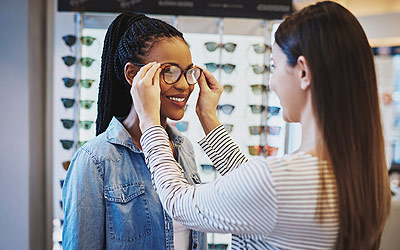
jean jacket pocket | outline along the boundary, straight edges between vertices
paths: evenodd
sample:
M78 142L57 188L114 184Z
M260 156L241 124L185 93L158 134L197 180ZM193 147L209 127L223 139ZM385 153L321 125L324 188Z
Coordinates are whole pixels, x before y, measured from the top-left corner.
M141 183L131 183L127 184L106 186L104 190L104 195L106 202L106 216L109 223L107 230L112 240L117 240L122 241L133 242L145 237L151 233L151 221L149 208L145 193L145 186Z

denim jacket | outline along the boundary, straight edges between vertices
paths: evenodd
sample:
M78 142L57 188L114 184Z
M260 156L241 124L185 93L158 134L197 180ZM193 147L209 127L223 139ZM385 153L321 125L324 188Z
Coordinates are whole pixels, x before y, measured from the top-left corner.
M63 249L83 249L94 250L107 249L170 250L174 249L173 238L173 225L172 220L164 210L153 187L150 173L146 165L142 151L135 145L131 137L119 120L114 117L106 131L88 142L78 150L71 162L64 184L62 197L64 213L63 238ZM197 171L192 144L186 139L173 127L167 125L167 130L174 147L178 161L184 170L186 179L192 184L201 183ZM206 233L191 231L190 245L192 250L207 249Z

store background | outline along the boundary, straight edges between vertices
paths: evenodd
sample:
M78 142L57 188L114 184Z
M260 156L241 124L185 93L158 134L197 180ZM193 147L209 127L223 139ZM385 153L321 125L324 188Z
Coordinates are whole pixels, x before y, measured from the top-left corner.
M53 216L52 195L52 172L53 128L53 124L46 117L52 116L53 108L49 103L53 104L53 73L45 70L52 68L53 56L52 46L54 39L55 2L40 0L18 0L14 1L1 1L0 6L0 40L1 44L0 85L0 109L2 117L0 124L1 147L0 186L2 192L0 210L0 249L52 249L52 220ZM400 31L397 27L400 23L400 1L395 1L352 0L347 1L337 1L348 7L358 16L373 46L391 46L400 44ZM396 76L395 69L399 70L398 58L383 56L378 56L377 61L377 70L380 81L380 89L384 92L393 90L393 80ZM385 123L385 133L392 131L390 127L393 117L393 109L391 105L383 106L383 112ZM295 5L300 6L312 1L294 1ZM392 133L385 136L392 137Z

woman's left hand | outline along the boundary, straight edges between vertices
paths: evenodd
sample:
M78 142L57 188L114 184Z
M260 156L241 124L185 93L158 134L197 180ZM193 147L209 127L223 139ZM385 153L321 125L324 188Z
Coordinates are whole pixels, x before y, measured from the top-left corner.
M161 69L159 63L152 62L146 65L141 68L134 78L132 83L131 92L131 97L132 95L134 105L140 121L140 128L142 132L143 132L150 127L156 125L160 125L160 86L159 81Z

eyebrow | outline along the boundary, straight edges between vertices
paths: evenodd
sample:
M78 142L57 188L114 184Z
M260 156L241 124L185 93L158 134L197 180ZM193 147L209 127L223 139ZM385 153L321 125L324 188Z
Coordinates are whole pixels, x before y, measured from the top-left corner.
M179 67L180 66L176 63L172 62L165 62L160 64L167 64L174 65ZM190 65L185 68L185 70L188 69L192 68L194 64L192 62Z

